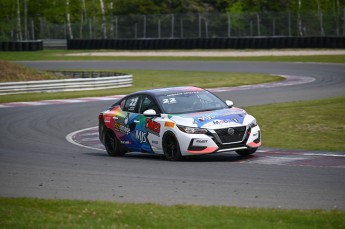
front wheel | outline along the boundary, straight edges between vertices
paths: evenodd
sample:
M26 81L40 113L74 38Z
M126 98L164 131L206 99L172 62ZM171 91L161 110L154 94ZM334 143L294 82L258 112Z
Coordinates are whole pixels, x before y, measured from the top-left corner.
M103 136L103 142L107 152L109 156L123 156L126 152L123 148L120 142L116 137L114 133L110 130L106 130Z
M176 137L171 134L165 136L163 142L163 151L165 156L167 160L173 161L177 161L182 159L182 157L179 145L177 140Z
M247 156L253 154L257 151L258 148L247 148L249 149L241 150L236 150L236 153L240 155L241 156Z

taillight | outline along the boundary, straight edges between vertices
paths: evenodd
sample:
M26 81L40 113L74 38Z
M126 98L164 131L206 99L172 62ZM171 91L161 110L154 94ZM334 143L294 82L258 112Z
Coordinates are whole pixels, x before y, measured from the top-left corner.
M100 120L103 119L103 113L100 113L98 116L99 121Z

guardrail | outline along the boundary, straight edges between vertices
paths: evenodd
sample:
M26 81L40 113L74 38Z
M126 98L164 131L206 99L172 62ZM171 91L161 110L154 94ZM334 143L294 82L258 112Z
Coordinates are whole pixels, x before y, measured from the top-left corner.
M106 89L128 87L132 86L132 75L123 75L119 76L111 76L92 78L62 79L64 80L46 80L32 81L12 82L0 83L0 95L11 94L29 93L46 92L52 92L75 91L93 90Z

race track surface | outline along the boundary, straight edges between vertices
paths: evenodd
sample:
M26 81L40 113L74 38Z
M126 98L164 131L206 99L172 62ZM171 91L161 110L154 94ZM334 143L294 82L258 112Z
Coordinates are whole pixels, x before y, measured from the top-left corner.
M247 163L245 159L232 154L221 154L199 157L180 162L165 161L164 157L133 153L121 158L112 158L102 151L78 146L68 142L65 137L72 132L96 126L98 113L111 104L111 100L93 102L4 108L0 109L0 145L0 196L13 197L29 197L71 199L106 200L124 202L149 202L165 204L188 204L294 208L307 209L345 209L345 164L338 166L322 166L289 165L277 163ZM131 62L113 61L109 62L21 62L36 68L47 69L161 69L211 71L254 72L296 76L305 76L315 78L312 82L297 85L269 88L259 88L226 92L216 92L221 97L233 100L237 106L246 106L288 101L307 100L345 95L345 65L334 64L276 63L214 62ZM260 151L255 155L250 160L260 159ZM267 155L269 150L262 149L262 155ZM345 153L337 153L342 161ZM291 153L285 152L285 157L291 157Z

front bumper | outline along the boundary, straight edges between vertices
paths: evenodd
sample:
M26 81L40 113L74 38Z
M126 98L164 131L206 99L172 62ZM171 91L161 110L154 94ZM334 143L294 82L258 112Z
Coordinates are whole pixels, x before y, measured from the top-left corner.
M234 132L232 135L225 132L225 129L213 130L209 130L209 134L205 135L193 135L189 134L184 138L183 143L185 144L180 144L182 154L185 155L208 154L212 153L233 151L237 150L241 150L251 148L258 148L261 144L261 135L259 125L252 128L244 126L241 127L236 127Z

